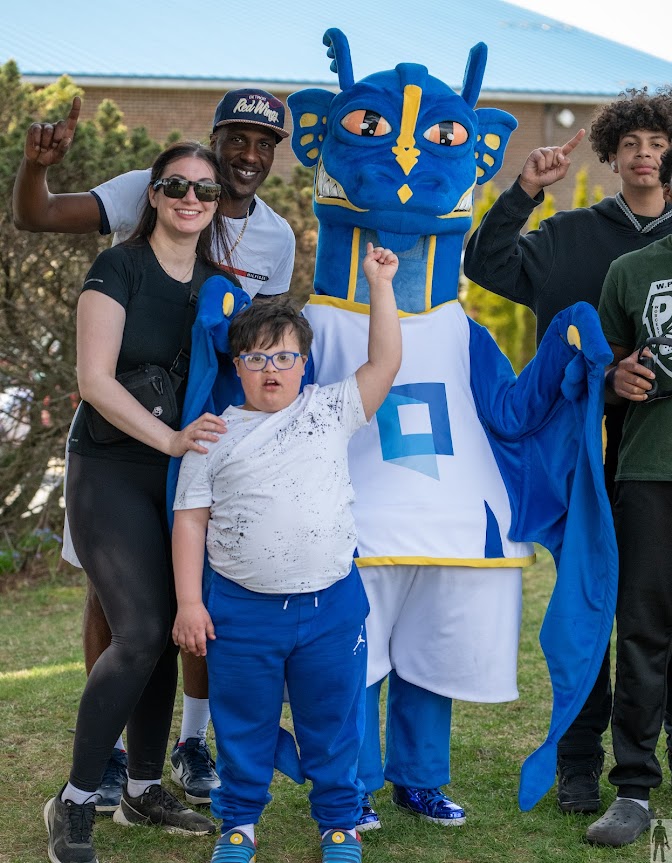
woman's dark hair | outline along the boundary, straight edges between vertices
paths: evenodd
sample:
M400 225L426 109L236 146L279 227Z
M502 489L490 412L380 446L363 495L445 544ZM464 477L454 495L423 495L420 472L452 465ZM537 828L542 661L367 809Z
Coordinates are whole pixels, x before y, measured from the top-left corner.
M281 341L288 330L296 336L301 354L307 355L311 346L313 335L310 325L290 298L253 301L251 306L233 319L229 329L230 352L233 357L254 347L267 348Z
M157 180L163 178L171 163L186 157L198 158L207 163L213 170L214 180L222 186L221 198L228 199L228 186L223 176L217 159L212 150L195 141L184 141L173 144L160 153L153 164L148 189ZM227 234L225 218L216 210L212 221L200 234L196 248L196 256L208 264L216 266L219 262L213 259L213 247L223 249L226 262L231 264L230 249ZM148 240L156 227L157 219L157 209L150 204L149 195L143 207L139 221L135 229L126 242L132 244Z
M672 184L672 147L669 147L662 157L659 169L659 176L661 184Z
M602 163L608 162L610 155L616 153L620 141L623 136L634 131L643 130L663 133L672 140L672 86L667 86L657 89L655 95L650 95L646 87L640 90L629 89L620 94L617 100L600 108L594 116L589 137L593 149Z

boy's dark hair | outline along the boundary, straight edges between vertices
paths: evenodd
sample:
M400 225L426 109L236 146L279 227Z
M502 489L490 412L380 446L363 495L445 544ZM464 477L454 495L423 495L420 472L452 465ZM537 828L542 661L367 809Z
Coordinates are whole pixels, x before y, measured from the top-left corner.
M236 357L242 352L248 351L254 347L266 349L281 341L287 330L295 334L299 344L300 354L308 355L314 334L307 320L289 297L270 300L254 301L250 307L235 317L230 325L229 336L231 356Z
M666 184L670 185L672 182L672 147L669 147L662 157L659 170L659 176L661 184Z
M594 115L589 137L593 149L602 163L608 162L610 155L616 152L621 138L628 133L639 130L646 130L666 134L672 141L672 86L667 86L657 89L655 95L649 95L647 87L639 90L633 88L621 93L616 101L604 106Z

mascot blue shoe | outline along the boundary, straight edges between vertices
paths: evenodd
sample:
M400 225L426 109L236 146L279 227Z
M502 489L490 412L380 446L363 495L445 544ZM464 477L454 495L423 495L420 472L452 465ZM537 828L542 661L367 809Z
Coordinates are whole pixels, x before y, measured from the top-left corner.
M424 820L443 826L459 826L465 824L466 818L464 809L455 803L438 788L429 789L410 788L394 785L392 795L392 802L398 807Z

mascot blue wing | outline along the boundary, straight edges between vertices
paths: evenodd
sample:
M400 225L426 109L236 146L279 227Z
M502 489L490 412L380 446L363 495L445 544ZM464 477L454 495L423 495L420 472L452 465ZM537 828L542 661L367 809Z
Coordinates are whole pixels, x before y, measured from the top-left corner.
M478 410L509 493L512 511L511 540L537 542L550 550L556 564L556 581L540 632L540 643L548 666L553 693L553 708L547 739L524 762L520 776L519 805L523 811L531 809L555 783L557 743L578 714L594 684L610 638L615 610L618 572L616 543L612 516L604 482L602 451L602 431L604 366L613 359L593 308L585 303L579 303L556 315L534 358L516 381L510 366L488 334L475 324L471 328L472 388Z
M236 287L224 276L212 276L205 281L200 289L192 335L190 368L182 414L182 429L206 411L220 415L226 407L236 401L239 390L230 359L226 355L228 348L228 330L232 318L251 304L251 299L245 291ZM172 530L173 516L172 509L177 483L181 458L172 457L169 465L167 483L167 506L169 523Z

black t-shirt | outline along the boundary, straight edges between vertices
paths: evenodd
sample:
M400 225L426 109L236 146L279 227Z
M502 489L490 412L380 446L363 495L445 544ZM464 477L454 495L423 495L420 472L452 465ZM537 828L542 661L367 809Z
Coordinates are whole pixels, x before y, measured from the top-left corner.
M82 290L96 290L112 298L126 310L126 318L116 370L117 374L135 369L145 363L160 365L166 369L170 368L182 345L191 284L179 282L167 275L158 262L148 241L135 245L121 244L103 251L95 260L87 276ZM168 462L168 456L130 437L111 444L97 444L91 438L81 409L70 435L69 450L82 455L149 463L163 464ZM195 270L203 281L214 274L233 280L215 266L198 265ZM178 389L178 406L181 411L186 385L186 378Z

